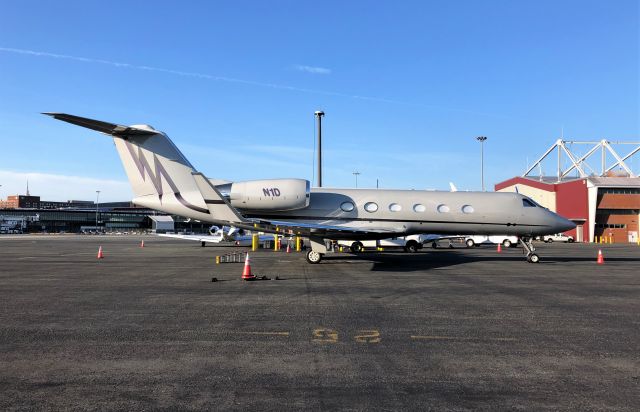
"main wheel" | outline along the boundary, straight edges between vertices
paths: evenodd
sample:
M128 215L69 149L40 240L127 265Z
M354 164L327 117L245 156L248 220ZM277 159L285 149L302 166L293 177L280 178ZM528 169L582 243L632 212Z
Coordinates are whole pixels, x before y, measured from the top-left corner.
M411 239L405 246L405 251L409 253L414 253L418 251L418 245L416 241L412 240Z
M474 247L475 243L472 239L468 239L467 241L466 239L466 243L465 241L467 247L472 248L470 247Z
M435 241L431 243L431 247L434 249L438 248L438 245L436 241Z
M549 238L544 242L549 243L553 243L553 239Z
M512 242L508 239L506 239L502 242L502 246L506 248L508 248L512 246Z
M354 253L359 253L363 251L364 247L362 243L360 242L354 242L350 247L351 252Z
M322 259L322 254L311 249L306 253L306 259L308 263L315 264L319 263Z
M573 243L574 241L574 239L573 238L569 238L568 241L568 243Z
M532 253L527 256L527 261L530 263L537 263L540 261L540 257L535 253Z

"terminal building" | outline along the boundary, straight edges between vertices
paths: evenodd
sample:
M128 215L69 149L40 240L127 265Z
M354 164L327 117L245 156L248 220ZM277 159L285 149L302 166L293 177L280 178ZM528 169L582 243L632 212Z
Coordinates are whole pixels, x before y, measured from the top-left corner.
M171 216L150 209L137 207L130 202L114 202L97 204L91 201L83 201L71 200L66 202L44 201L38 196L32 196L27 191L26 195L9 195L6 200L0 200L0 233L48 232L53 233L65 232L70 233L95 232L142 232L151 231L160 233L177 231L186 232L206 233L211 225L207 223L196 222L181 216ZM158 225L158 221L164 224Z
M603 238L614 243L637 242L640 231L640 178L629 165L628 160L640 152L640 143L620 142L615 143L605 140L597 142L581 142L567 141L560 139L522 175L496 184L494 190L512 192L516 191L531 198L540 204L576 223L576 228L566 233L579 242L594 242ZM557 151L557 163L555 176L544 176L542 172L542 161ZM619 155L613 147L622 144L636 146L624 156ZM600 154L600 164L597 171L588 164L589 158L596 154ZM588 144L588 150L582 155L575 153L572 148ZM540 173L536 176L531 174L536 170ZM612 163L608 163L608 158L612 158Z

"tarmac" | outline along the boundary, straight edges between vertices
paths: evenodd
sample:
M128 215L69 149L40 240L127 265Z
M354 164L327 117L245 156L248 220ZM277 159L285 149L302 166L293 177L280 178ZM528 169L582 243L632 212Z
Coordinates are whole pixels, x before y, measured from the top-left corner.
M215 256L249 249L226 246L200 247L200 243L148 236L0 236L0 410L14 410L420 410L640 410L640 245L538 244L541 264L526 263L520 247L497 252L493 247L424 249L414 255L398 252L329 255L318 265L307 264L303 253L260 251L251 254L252 273L272 280L242 282L242 263L215 264ZM605 265L596 265L597 249L603 250ZM105 258L96 260L97 247L102 246Z

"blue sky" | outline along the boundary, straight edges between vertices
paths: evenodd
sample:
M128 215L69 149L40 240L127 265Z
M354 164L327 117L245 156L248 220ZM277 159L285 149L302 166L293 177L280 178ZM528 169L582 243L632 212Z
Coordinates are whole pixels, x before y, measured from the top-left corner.
M0 195L23 193L28 175L32 192L50 200L91 199L99 189L103 200L125 200L132 196L113 145L107 137L41 116L42 111L65 112L122 124L148 123L168 134L196 167L210 177L232 180L313 176L314 110L326 111L323 127L324 186L354 187L353 171L359 170L358 187L375 187L377 178L383 188L447 189L451 180L461 189L480 189L480 148L475 136L489 136L485 146L485 181L487 186L520 174L559 137L583 140L640 140L640 14L638 1L382 1L378 2L214 1L0 1L3 16L0 33Z

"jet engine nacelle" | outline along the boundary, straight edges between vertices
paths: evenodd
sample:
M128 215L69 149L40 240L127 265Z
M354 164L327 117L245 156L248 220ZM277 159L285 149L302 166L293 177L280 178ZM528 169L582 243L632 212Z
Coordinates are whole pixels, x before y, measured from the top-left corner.
M295 210L304 208L309 205L310 197L310 182L303 179L269 179L267 180L258 180L232 183L230 188L229 199L232 206L245 210Z

